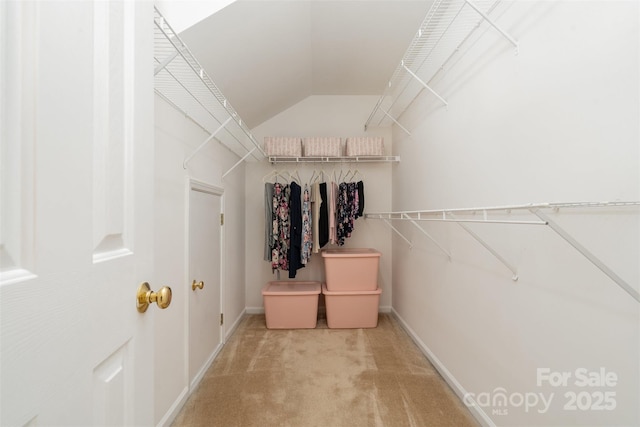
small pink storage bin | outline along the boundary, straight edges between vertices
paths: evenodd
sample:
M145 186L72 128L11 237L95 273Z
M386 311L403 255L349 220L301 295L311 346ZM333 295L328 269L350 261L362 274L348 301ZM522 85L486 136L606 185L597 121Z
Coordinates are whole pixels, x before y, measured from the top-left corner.
M337 137L306 137L302 139L304 156L309 157L340 157L342 152L341 145L341 138Z
M300 137L264 137L264 151L269 156L296 157L302 156L302 146Z
M377 327L379 301L382 290L379 288L373 291L347 291L333 292L328 290L326 284L322 284L322 289L325 299L327 324L329 328L373 328Z
M328 291L375 291L378 286L378 275L379 261L381 253L375 249L367 248L356 249L354 248L343 248L339 249L329 249L321 251L325 267L325 278Z
M346 139L345 148L346 156L384 156L384 145L382 137L350 137Z
M318 302L321 289L321 282L288 281L274 281L266 284L262 290L265 309L266 325L268 329L304 329L315 328L317 323Z

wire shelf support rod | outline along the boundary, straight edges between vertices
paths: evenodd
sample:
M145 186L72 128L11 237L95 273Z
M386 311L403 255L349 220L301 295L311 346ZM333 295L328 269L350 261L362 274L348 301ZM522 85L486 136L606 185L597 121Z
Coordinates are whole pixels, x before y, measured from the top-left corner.
M640 293L631 286L611 269L567 232L558 224L549 217L549 216L537 209L531 209L531 212L538 217L546 221L551 229L566 241L612 280L638 302L640 302Z
M200 150L206 146L208 142L214 138L232 119L232 117L228 117L226 121L219 126L213 133L211 133L209 137L199 146L184 160L183 164L183 168L186 169L188 163Z

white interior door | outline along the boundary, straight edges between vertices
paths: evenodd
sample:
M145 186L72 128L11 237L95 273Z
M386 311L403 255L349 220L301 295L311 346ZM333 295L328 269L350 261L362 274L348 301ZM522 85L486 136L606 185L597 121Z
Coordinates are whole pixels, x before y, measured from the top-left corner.
M136 289L142 281L152 281L153 257L153 135L152 2L94 1L70 1L0 2L1 113L0 121L2 183L0 187L1 214L0 279L0 425L151 425L153 421L153 317L160 311L154 306L143 315L136 310Z
M221 238L222 190L202 183L191 181L189 195L189 332L189 380L191 387L198 383L222 345L221 305L222 301L221 272Z

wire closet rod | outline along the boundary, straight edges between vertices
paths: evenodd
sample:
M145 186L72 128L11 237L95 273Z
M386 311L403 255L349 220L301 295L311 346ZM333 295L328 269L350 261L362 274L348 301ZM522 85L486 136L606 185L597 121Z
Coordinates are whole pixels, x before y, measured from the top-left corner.
M590 208L619 207L635 207L640 206L640 201L616 201L614 202L569 202L535 203L520 205L513 205L467 208L442 209L438 210L404 211L369 213L365 213L365 218L382 220L397 234L412 247L412 242L396 228L391 225L391 220L409 221L417 227L428 237L451 259L450 254L418 225L416 221L436 221L457 223L492 254L513 273L513 281L519 280L516 268L511 264L473 231L463 223L469 222L535 225L546 225L573 247L638 302L640 302L640 292L623 279L566 231L550 217L542 212L541 209ZM540 219L540 221L504 220L488 219L488 212L503 211L507 213L519 210L526 210ZM480 212L484 215L482 219L457 218L456 214L475 214ZM440 215L440 218L426 218L422 216Z

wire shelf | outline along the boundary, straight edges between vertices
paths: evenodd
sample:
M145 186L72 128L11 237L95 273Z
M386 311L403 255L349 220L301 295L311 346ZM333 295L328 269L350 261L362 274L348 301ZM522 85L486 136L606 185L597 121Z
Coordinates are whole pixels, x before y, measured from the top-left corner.
M488 16L498 4L500 0L436 0L430 9L405 53L402 60L393 73L381 97L378 101L365 124L365 130L370 126L385 126L395 122L407 133L411 134L397 120L416 97L425 89L431 91L444 105L448 104L431 86L435 77L444 74L447 70L447 66L465 41L480 27L483 22L487 22L495 28L517 48L517 42L510 37L491 22Z
M512 280L518 280L517 268L469 227L465 223L537 225L547 226L563 239L612 280L640 304L640 292L621 277L593 253L570 234L551 217L543 211L548 210L598 208L640 208L640 201L595 201L593 202L570 202L534 203L523 205L515 205L463 208L365 213L365 219L381 220L389 227L412 248L413 244L400 230L392 225L391 221L407 221L411 223L422 233L426 236L451 260L451 253L427 232L419 223L429 221L456 223L460 226L500 261L506 267L513 273ZM511 214L517 211L525 211L535 216L539 220L530 220L506 219L502 217L489 218L489 214L494 214L498 213Z
M370 163L393 162L400 162L399 156L359 156L325 157L321 156L313 157L289 157L271 156L268 161L273 164L278 163Z
M249 129L196 59L158 10L154 7L154 34L155 92L233 152L244 159L250 157L256 160L260 160L265 157L265 153L257 142Z

